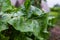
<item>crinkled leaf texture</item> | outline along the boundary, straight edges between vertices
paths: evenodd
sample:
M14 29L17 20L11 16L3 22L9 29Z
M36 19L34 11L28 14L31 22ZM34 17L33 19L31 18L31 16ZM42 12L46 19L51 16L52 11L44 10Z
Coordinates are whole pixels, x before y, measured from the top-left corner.
M30 0L29 1L27 0L27 2L24 5L22 5L22 7L20 9L13 7L11 5L8 5L10 3L8 2L8 4L5 2L3 3L3 5L2 5L2 11L5 12L5 13L0 13L2 15L0 16L0 33L1 31L8 29L9 26L8 26L8 24L13 26L12 27L16 30L12 32L14 33L14 40L33 40L31 38L26 37L25 35L21 34L19 35L19 34L17 34L17 32L15 32L17 30L22 33L23 32L23 33L25 32L27 33L30 32L33 33L34 36L37 37L39 40L47 40L48 37L49 35L49 32L47 30L48 29L48 26L50 24L52 25L53 23L52 22L53 21L53 17L49 16L48 13L44 13L40 9L34 6L30 5ZM5 40L5 37L2 40ZM0 37L2 37L1 34ZM8 11L8 13L6 13ZM7 38L6 40L8 40ZM26 4L29 3L29 4ZM9 23L7 24L7 23ZM14 33L15 32L15 33ZM30 34L29 34L30 35ZM3 35L4 36L4 35ZM15 35L16 35L16 36ZM18 35L18 36L17 36Z
M20 15L18 15L18 13L16 13L17 15L10 20L8 21L9 24L13 25L14 28L17 30L23 31L22 32L27 32L30 31L30 32L33 32L34 25L38 25L37 23L36 24L34 24L34 22L33 22L34 20L33 19L27 19L29 17L29 15L27 16L27 18L26 17L23 17L23 15L21 15L21 14L24 14L24 13L20 13ZM30 15L34 14L39 16L41 16L41 14L43 14L41 10L33 6L31 6L31 11L28 14L30 14ZM31 12L32 14L30 14ZM15 15L15 14L14 14ZM21 16L20 15L21 15ZM30 17L31 17L31 16ZM37 20L36 20L37 21ZM38 26L39 27L39 26Z
M1 14L0 21L0 32L3 30L8 29L7 23L9 20L10 18L11 20L11 14L6 14L0 13Z
M8 13L4 13L0 14L3 16L0 18L0 31L4 30L8 28L7 23L9 23L11 25L17 30L21 32L32 32L38 39L42 40L46 40L48 38L49 34L49 32L47 30L48 26L47 26L49 22L49 20L54 19L47 15L49 14L45 13L44 13L39 9L33 6L31 6L30 9L27 14L29 15L26 15L25 11L19 10L21 11L17 11L16 13L11 12L10 14ZM16 40L19 38L17 36L17 39ZM22 9L23 9L23 8L22 7ZM27 16L24 16L25 15ZM51 21L51 23L52 23L52 22ZM44 35L43 36L43 34L44 34Z
M15 29L21 31L21 32L32 32L38 38L41 40L42 37L42 40L44 40L46 38L46 40L49 34L49 32L47 31L47 25L48 25L48 14L47 13L45 14L41 10L33 6L32 5L30 11L28 13L27 17L24 16L25 15L24 12L20 11L20 13L18 13L18 12L16 13L17 15L14 14L12 19L12 18L8 21L9 24L12 25ZM30 18L31 16L34 16L35 14L36 18L32 17L32 18ZM45 34L43 35L43 34ZM19 14L19 15L18 15ZM22 14L22 15L21 14ZM30 16L30 17L29 16ZM38 17L39 17L39 18ZM29 19L30 18L30 19Z

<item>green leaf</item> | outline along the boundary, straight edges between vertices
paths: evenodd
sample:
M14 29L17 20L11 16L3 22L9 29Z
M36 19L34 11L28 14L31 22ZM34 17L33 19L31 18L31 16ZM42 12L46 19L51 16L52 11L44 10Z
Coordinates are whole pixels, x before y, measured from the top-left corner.
M24 4L24 5L26 9L26 11L28 11L30 7L31 3L31 1L30 0L26 0Z
M7 25L2 22L0 22L0 32L8 28L9 27L5 26Z
M29 11L34 12L32 13L39 16L45 13L41 12L43 11L38 8L31 5L31 10Z
M0 32L3 30L8 29L7 25L7 21L11 18L10 15L6 14L2 14L0 20Z
M12 19L7 22L12 25L15 29L20 31L23 32L33 31L33 28L31 24L33 22L30 20L26 21L26 18L22 17L16 17Z

